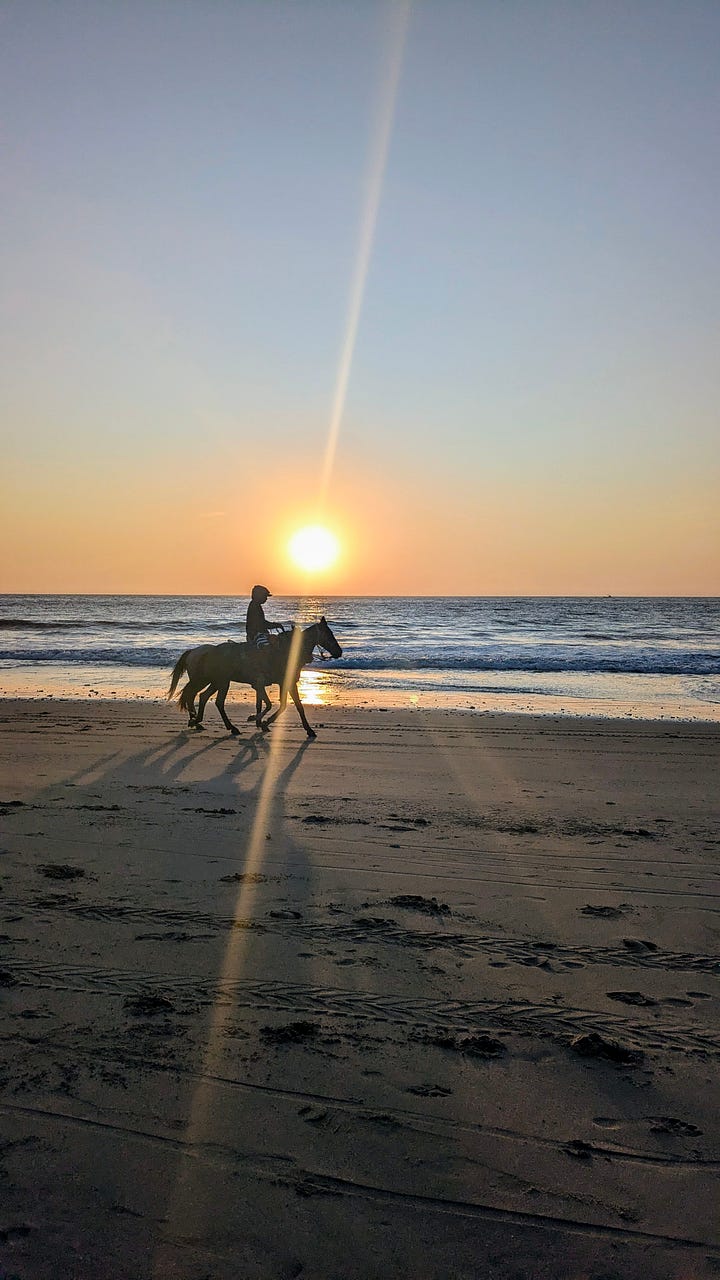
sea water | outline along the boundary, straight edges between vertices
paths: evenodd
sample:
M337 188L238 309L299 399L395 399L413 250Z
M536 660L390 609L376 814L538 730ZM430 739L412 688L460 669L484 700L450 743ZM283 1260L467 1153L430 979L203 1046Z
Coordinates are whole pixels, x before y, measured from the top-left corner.
M456 708L465 711L517 711L720 720L720 600L713 598L569 598L319 597L273 597L265 610L269 620L311 622L324 613L343 648L343 658L335 662L319 655L304 676L301 691L307 701L317 704ZM0 696L162 698L178 655L194 645L244 639L245 598L235 597L6 595L0 598Z

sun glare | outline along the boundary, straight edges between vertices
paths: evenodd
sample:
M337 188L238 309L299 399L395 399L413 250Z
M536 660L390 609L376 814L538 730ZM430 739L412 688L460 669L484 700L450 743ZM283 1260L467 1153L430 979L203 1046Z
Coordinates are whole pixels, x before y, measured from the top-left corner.
M338 540L331 531L321 525L313 525L302 528L293 535L289 543L290 556L296 565L305 572L321 571L330 567L336 560L340 550Z

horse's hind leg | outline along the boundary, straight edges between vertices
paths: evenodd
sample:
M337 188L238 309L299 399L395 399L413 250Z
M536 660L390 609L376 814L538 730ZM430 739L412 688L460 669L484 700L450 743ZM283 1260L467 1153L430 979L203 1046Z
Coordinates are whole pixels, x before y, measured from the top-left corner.
M266 687L262 685L253 686L255 690L256 699L255 712L250 714L247 718L249 722L254 721L257 727L265 730L265 726L262 722L263 718L271 708L272 704L270 698L268 697Z
M204 728L203 723L204 712L208 699L217 691L217 685L210 683L201 693L198 700L198 710L195 717L195 727L199 729Z
M188 714L188 728L196 728L197 714L195 710L195 697L200 686L194 685L189 679L181 694L180 701L180 705Z
M247 722L255 722L260 728L259 721L261 718L272 705L269 700L261 694L260 690L256 690L255 710L247 716Z
M268 732L268 728L263 718L267 713L272 705L264 686L258 685L256 688L256 707L255 718L256 726L264 732Z

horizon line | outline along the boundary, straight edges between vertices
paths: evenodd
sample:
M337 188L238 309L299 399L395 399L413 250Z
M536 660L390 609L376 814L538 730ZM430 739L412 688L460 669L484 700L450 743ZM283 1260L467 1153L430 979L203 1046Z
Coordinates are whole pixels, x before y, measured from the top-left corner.
M675 593L542 593L413 593L405 594L397 592L381 593L356 593L294 592L272 592L271 599L308 599L319 597L330 600L364 599L369 600L411 600L415 599L452 600L539 600L543 599L570 600L720 600L720 594L710 593L679 594ZM207 593L128 591L0 591L0 599L41 597L50 598L119 598L124 597L144 599L225 599L242 600L250 597L250 593L219 592Z

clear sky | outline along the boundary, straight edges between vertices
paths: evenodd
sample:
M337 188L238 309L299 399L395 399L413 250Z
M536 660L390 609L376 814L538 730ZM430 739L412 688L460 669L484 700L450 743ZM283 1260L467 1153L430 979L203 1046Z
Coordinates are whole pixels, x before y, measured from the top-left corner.
M720 594L720 252L720 7L715 0L416 0L410 7L392 116L392 67L405 10L387 0L62 0L5 0L0 9L3 423L2 590L239 592L262 580L276 593L306 589L351 594ZM361 304L323 518L340 536L344 552L333 571L306 581L292 568L284 548L293 529L315 518L354 281ZM381 186L383 128L391 129Z

